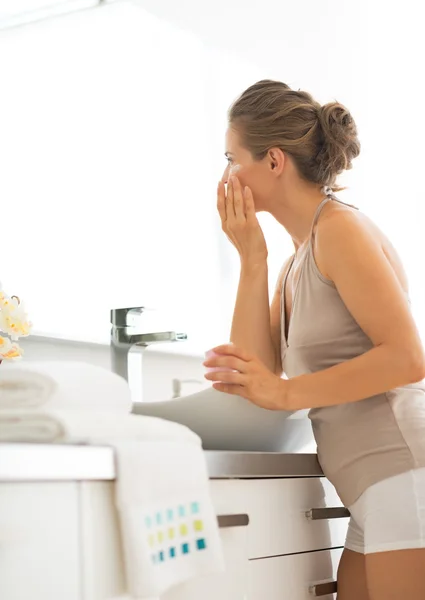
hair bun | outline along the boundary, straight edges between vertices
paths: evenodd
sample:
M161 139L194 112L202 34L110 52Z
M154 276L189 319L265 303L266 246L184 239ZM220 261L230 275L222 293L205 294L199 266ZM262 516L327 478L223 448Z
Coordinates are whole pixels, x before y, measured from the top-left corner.
M323 179L327 180L326 173L340 174L345 170L352 168L352 161L360 154L360 145L355 122L347 108L338 102L333 102L323 105L319 110L319 120L323 134L323 145L317 159L321 166L325 175Z

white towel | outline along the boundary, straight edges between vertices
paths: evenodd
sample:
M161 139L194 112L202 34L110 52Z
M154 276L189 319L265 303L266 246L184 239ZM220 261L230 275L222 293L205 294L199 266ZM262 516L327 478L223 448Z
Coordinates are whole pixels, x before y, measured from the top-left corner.
M0 410L0 441L82 443L114 446L116 453L117 479L115 488L125 560L128 593L132 599L142 600L159 597L176 585L201 575L224 571L224 562L215 512L210 498L208 475L200 438L185 426L156 418L102 411L58 409L40 409Z
M41 408L37 409L0 410L0 442L45 443L102 444L110 444L118 440L137 440L141 442L162 441L186 441L200 445L200 439L196 434L186 427L154 417L143 417L131 414L118 414L106 411L57 409L46 410Z
M208 475L200 438L184 426L153 417L114 414L110 412L63 410L23 410L16 411L0 411L0 441L25 441L83 443L110 445L115 448L117 465L116 500L120 521L122 543L124 550L128 592L131 598L139 600L160 596L174 586L198 576L224 570L224 563L215 512L210 498Z
M89 409L113 411L123 413L129 413L132 405L131 394L128 384L124 379L111 371L101 367L82 362L72 361L35 361L22 363L2 363L0 370L0 409L17 408L33 408L42 406L47 409L51 408Z
M176 585L202 575L224 571L224 562L216 517L209 493L209 484L204 455L201 446L179 441L146 444L144 450L134 441L116 442L118 473L117 504L120 515L129 595L135 599L157 598Z

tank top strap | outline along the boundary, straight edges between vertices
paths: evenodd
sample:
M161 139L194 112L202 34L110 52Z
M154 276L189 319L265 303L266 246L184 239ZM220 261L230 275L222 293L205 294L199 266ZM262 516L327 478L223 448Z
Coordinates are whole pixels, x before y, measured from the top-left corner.
M333 193L331 188L324 186L322 189L322 191L325 196L321 202L318 206L315 213L311 227L310 234L310 245L313 240L313 231L316 224L319 218L321 212L324 206L328 201L332 200L349 207L359 210L357 206L344 202L338 199Z
M316 225L319 218L321 212L325 204L329 201L333 199L332 192L330 188L328 188L324 187L322 190L325 195L325 196L318 206L314 215L313 220L310 231L310 240L311 240L313 236L313 232L315 225Z

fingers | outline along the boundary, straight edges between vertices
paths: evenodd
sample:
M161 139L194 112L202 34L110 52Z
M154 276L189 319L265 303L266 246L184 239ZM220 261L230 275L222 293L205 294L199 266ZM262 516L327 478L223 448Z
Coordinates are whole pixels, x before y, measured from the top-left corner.
M204 375L205 379L210 381L226 383L230 384L234 384L243 385L244 379L244 375L238 372L232 371L212 371L214 372L209 372Z
M237 221L244 222L246 219L245 214L244 197L241 184L236 176L231 178L232 183L233 195L233 201L235 217Z
M228 369L238 371L241 373L245 373L247 370L247 362L233 356L228 356L222 355L220 356L214 356L204 361L203 364L204 366L208 367Z
M232 178L230 178L227 184L226 206L226 210L227 220L231 220L235 218L234 199L234 192L233 187Z
M244 202L246 218L248 221L253 219L257 220L253 196L251 189L247 186L244 187L243 194Z
M229 394L243 396L244 387L236 384L214 383L213 384L213 388L217 390L218 391Z
M253 357L249 353L233 344L224 344L211 349L217 354L234 356L246 362L253 360Z
M221 220L224 225L225 222L227 217L226 214L226 205L225 188L224 184L221 180L218 184L217 191L217 209L219 213Z
M217 208L223 225L228 220L234 219L239 222L245 222L248 216L255 218L255 209L253 197L251 190L246 186L243 190L238 177L231 176L227 185L227 195L226 193L224 183L220 181L217 188Z

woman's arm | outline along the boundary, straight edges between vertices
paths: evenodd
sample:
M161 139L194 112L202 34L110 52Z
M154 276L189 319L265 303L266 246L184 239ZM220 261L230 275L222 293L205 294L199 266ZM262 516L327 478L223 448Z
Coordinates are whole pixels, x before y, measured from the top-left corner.
M359 325L372 341L374 347L360 356L316 373L302 375L286 380L277 377L243 347L230 345L220 346L214 349L218 355L204 362L206 367L222 367L231 371L208 372L205 376L219 391L243 396L259 406L272 410L294 410L329 406L358 401L403 385L416 382L425 377L425 360L423 348L409 307L407 297L375 234L355 214L338 212L319 223L316 234L315 256L322 272L334 282L345 304Z
M330 406L360 400L425 378L425 356L419 335L409 307L407 296L382 248L381 242L361 220L359 215L349 212L336 212L319 223L316 235L315 254L316 260L327 277L333 281L342 299L355 320L370 339L374 346L371 350L355 358L319 372L298 376L287 381L282 400L285 408L291 409Z
M278 293L278 285L271 307L269 306L268 275L267 260L262 263L251 266L242 265L232 323L230 341L237 346L242 347L255 356L272 372L281 375L280 347L276 345L277 336L280 335L280 321L277 313L279 301L276 297Z
M279 274L270 309L270 322L272 342L276 358L276 365L274 373L280 377L283 375L283 371L281 351L282 338L281 325L281 298L283 281L290 264L292 262L293 256L291 256L284 264Z

